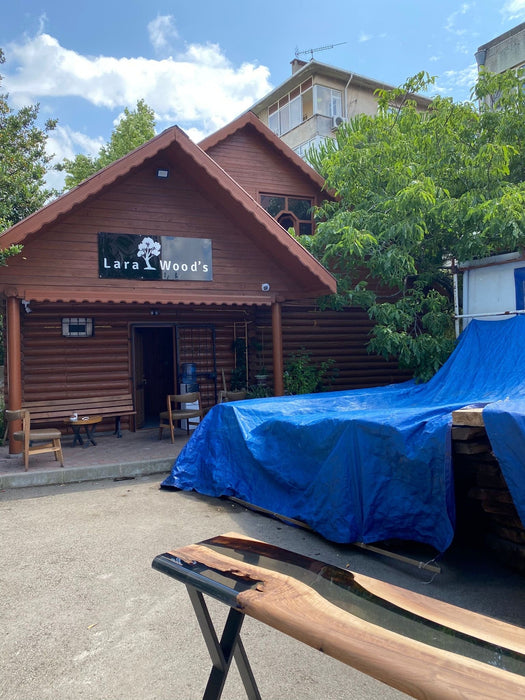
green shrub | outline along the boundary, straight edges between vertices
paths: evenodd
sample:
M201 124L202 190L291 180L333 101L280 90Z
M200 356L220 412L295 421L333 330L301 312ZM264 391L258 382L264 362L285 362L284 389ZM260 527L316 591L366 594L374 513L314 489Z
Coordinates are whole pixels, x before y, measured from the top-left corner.
M290 395L315 393L326 390L325 381L328 385L333 380L335 372L333 366L335 363L333 359L325 360L318 366L311 361L311 357L304 347L299 351L291 355L289 360L285 363L284 382L285 393Z

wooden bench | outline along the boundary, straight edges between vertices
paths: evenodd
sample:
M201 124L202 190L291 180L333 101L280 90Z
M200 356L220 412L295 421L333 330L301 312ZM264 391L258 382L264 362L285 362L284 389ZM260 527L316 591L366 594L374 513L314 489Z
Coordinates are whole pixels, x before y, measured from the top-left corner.
M227 534L156 556L151 566L186 585L212 661L212 668L204 696L205 700L219 700L231 663L235 657L248 698L255 700L261 698L240 635L243 619L248 615L377 679L414 697L423 698L493 698L513 700L525 696L525 635L523 629L449 604L234 533ZM230 610L220 640L214 628L203 593L229 606Z
M135 415L133 400L131 393L95 397L42 401L34 401L24 402L22 407L30 411L31 422L41 422L52 423L61 420L67 420L75 411L79 416L95 414L105 417L115 417L115 433L119 439L122 435L121 430L121 417L127 415Z

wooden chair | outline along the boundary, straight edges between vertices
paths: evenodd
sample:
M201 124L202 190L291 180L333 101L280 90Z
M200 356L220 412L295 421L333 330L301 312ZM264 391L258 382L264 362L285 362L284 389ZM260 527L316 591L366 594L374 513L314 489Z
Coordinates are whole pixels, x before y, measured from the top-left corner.
M64 467L60 430L52 428L35 429L31 429L30 424L30 412L21 408L20 410L6 410L5 415L8 423L17 420L22 420L22 430L13 432L13 439L23 443L23 453L25 470L28 471L29 459L30 455L53 452L56 460L60 461L61 467ZM40 444L33 445L34 441Z
M160 413L159 440L162 439L163 428L167 428L170 430L171 442L174 443L174 424L182 420L186 420L186 428L188 436L189 434L191 418L198 418L200 421L193 421L192 424L197 425L204 416L204 412L201 406L201 399L200 392L193 392L185 394L173 394L167 396L167 410Z
M247 391L225 391L223 390L219 392L219 403L237 401L245 399L247 395Z

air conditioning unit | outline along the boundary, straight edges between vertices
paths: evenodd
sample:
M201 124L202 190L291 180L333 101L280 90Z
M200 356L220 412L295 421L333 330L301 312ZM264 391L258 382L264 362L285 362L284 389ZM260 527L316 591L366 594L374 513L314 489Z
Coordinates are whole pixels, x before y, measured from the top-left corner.
M333 130L337 129L340 125L344 123L344 118L340 116L334 116L336 117L332 117L332 130Z

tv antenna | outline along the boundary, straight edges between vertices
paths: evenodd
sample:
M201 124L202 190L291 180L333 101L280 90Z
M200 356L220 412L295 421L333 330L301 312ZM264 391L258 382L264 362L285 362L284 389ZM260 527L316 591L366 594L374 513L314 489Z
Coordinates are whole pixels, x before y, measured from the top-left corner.
M310 54L310 60L313 60L313 56L314 52L318 52L328 50L340 45L346 44L348 42L340 42L335 44L318 47L300 51L296 48L295 55L297 59L301 55Z

